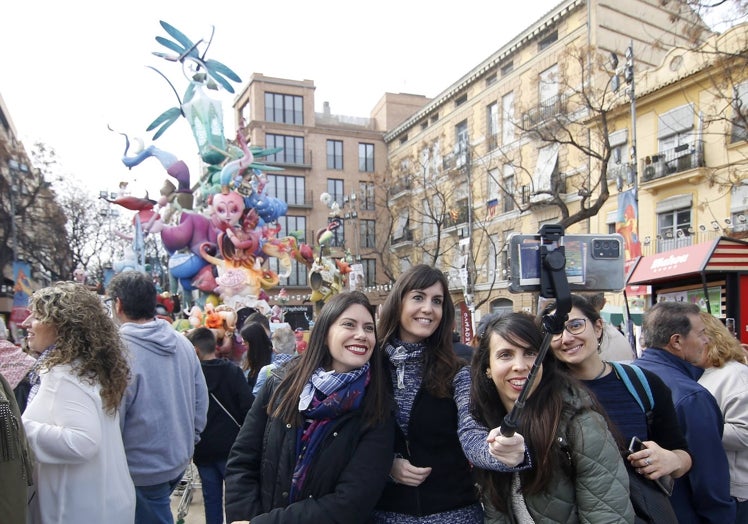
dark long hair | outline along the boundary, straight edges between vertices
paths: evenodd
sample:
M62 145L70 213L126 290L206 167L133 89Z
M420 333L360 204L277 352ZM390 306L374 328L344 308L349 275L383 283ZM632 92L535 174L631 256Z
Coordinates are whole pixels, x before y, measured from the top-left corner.
M247 346L247 350L242 368L245 371L249 370L248 380L252 380L256 378L259 372L262 367L271 363L272 359L272 343L261 323L257 322L245 322L240 333L242 338Z
M288 363L286 374L271 397L268 407L268 414L280 418L289 424L298 426L302 423L298 408L299 397L315 370L321 367L326 369L332 365L332 359L327 342L328 332L335 322L350 306L358 304L364 306L371 314L374 322L374 310L365 294L357 291L337 293L324 304L311 331L308 347L303 353ZM366 390L363 406L364 427L368 427L384 422L391 411L391 406L381 347L376 343L370 359L370 380Z
M570 408L564 400L566 391L576 387L576 381L561 369L556 358L548 350L542 364L542 376L534 392L528 398L524 409L520 416L518 432L524 436L533 461L533 468L520 473L524 495L535 494L547 489L555 471L559 468L568 468L568 464L564 462L556 438L563 411ZM542 334L533 317L525 313L515 312L502 315L487 326L473 357L471 368L471 412L476 419L490 429L500 426L507 412L500 398L492 379L485 374L490 367L490 341L494 333L518 347L539 349L542 343ZM477 469L476 474L479 483L491 504L500 511L507 512L512 473L493 472Z
M382 307L378 332L382 344L391 343L393 339L399 336L400 322L403 300L406 294L413 290L423 290L437 283L442 285L444 296L441 321L434 333L424 341L428 350L424 352L424 368L423 385L429 393L437 397L449 397L452 391L452 381L460 365L453 350L452 333L455 316L455 308L449 292L449 287L447 279L443 272L430 266L422 264L411 267L398 278Z

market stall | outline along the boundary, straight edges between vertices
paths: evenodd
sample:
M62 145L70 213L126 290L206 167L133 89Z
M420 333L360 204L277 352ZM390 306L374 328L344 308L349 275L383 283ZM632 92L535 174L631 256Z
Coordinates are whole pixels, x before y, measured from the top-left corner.
M743 297L748 297L748 242L727 237L720 237L712 241L639 258L628 280L628 286L651 286L650 304L665 300L686 301L698 304L701 308L728 323L733 319L737 336L744 343L748 343L748 299Z

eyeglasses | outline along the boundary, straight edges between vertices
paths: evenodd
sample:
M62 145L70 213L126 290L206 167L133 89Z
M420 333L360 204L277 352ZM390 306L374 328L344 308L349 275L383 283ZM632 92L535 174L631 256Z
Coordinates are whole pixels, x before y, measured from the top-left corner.
M573 335L578 335L585 331L586 327L586 319L572 319L565 323L564 328L567 332ZM553 335L553 340L558 340L563 336L563 331Z

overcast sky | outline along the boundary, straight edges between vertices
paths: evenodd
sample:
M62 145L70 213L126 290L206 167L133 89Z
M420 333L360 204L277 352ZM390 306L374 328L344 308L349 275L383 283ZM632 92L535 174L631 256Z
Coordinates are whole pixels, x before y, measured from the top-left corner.
M146 65L154 65L176 84L181 97L186 84L176 65L153 57L150 52L165 50L153 38L166 35L158 21L165 20L194 40L209 37L212 25L216 30L208 56L230 66L246 83L253 72L296 80L311 79L316 84L315 111L321 111L324 100L330 102L332 114L367 117L384 92L404 92L435 96L559 3L555 0L528 0L520 5L509 1L463 0L448 4L422 0L380 0L376 2L334 0L262 2L163 0L117 2L70 0L27 0L4 6L0 24L0 48L3 52L0 89L16 128L28 149L37 140L56 150L63 175L79 179L95 194L101 189L114 190L122 179L154 197L167 177L156 160L151 159L129 172L119 160L124 151L124 138L107 130L107 125L150 142L144 128L158 115L176 102L167 83ZM196 146L185 120L180 118L156 144L175 153L197 170ZM235 122L231 116L225 123L225 136L234 138ZM222 91L220 98L228 109L235 95Z

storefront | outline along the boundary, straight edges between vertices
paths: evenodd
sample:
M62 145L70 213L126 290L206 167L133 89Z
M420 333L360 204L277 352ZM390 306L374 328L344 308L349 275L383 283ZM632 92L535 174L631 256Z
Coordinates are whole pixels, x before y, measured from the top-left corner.
M692 302L698 304L704 310L723 320L734 319L736 334L743 343L748 343L748 298L740 298L748 296L748 242L726 237L721 237L712 241L672 250L654 255L640 257L628 280L628 286L651 286L650 304L667 300Z

